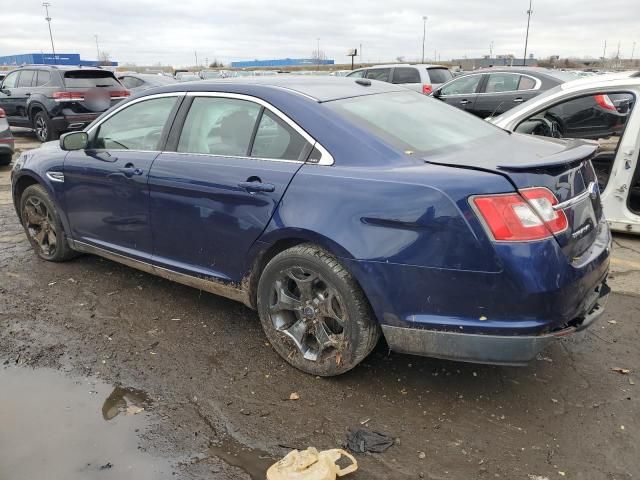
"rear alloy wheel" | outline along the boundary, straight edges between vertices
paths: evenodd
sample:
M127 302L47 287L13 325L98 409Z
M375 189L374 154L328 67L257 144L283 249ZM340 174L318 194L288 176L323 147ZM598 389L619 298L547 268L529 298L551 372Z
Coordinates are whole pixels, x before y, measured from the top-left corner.
M348 272L340 264L336 258L321 248L307 244L291 248L274 257L264 269L258 285L258 308L264 330L273 347L285 360L298 369L314 375L329 376L341 374L353 368L365 358L375 346L379 338L379 327L375 322L369 305L359 287Z
M36 136L41 142L46 142L54 140L58 138L58 134L46 112L38 111L34 117L33 123Z
M25 189L20 199L20 209L22 223L28 238L37 255L47 261L61 262L74 257L75 253L68 245L65 233L56 210L45 189L39 185L33 185Z

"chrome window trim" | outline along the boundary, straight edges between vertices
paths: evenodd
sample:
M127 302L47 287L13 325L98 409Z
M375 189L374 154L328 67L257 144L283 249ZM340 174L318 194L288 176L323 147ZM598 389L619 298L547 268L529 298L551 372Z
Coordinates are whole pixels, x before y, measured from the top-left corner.
M542 81L539 79L530 75L522 73L510 72L487 72L489 75L496 74L516 75L520 77L521 76L525 76L534 80L535 84L533 88L529 89L521 90L515 89L517 90L510 90L499 92L481 92L477 95L497 95L510 93L525 92L535 91L540 89ZM519 79L518 84L519 86ZM488 79L487 82L488 85Z
M511 90L500 92L477 92L462 94L442 94L442 96L451 97L463 96L476 95L497 95L509 93L525 92L529 92L539 90L541 86L542 82L540 79L528 74L523 73L509 72L479 72L481 73L470 74L455 78L448 83L452 83L460 78L481 75L502 74L524 76L532 79L535 83L534 87L530 89L520 90ZM442 86L446 86L446 84Z
M271 112L280 118L310 143L312 147L312 152L315 147L322 154L318 162L306 162L299 160L292 160L239 156L220 155L199 153L179 152L166 152L181 154L229 158L249 158L260 160L274 161L292 163L307 163L310 165L316 165L329 166L334 164L334 160L331 154L318 142L296 123L275 107L269 103L259 98L248 95L223 92L189 92L181 91L155 94L144 96L127 102L114 110L108 115L95 124L86 132L90 134L102 124L116 114L128 107L141 102L158 98L188 96L193 97L213 97L232 98L254 102L266 108ZM155 150L151 151L143 150L115 149L99 149L99 151L103 151L152 152L163 152L160 150Z
M185 94L189 97L201 97L228 98L249 101L257 104L265 108L278 117L287 124L299 134L314 148L320 151L321 155L319 161L310 164L329 166L334 164L334 160L330 153L318 142L301 127L285 114L268 102L262 99L250 95L225 92L200 92L190 91ZM260 158L260 160L283 161L283 159ZM307 163L308 162L297 160L285 160L289 162ZM237 158L257 158L259 157L237 156ZM225 157L224 155L208 154L200 154L203 155L220 156ZM188 152L177 152L180 153L190 153ZM227 156L232 158L234 156Z

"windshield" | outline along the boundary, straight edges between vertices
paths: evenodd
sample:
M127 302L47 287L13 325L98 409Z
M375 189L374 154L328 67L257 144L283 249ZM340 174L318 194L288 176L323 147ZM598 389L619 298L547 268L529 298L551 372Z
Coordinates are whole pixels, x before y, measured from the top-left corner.
M91 70L72 70L64 73L64 83L67 88L83 88L106 87L120 87L120 84L111 72L107 71Z
M221 72L215 71L204 71L200 73L203 79L206 79L223 78L223 76Z
M462 148L469 143L482 138L508 134L491 124L442 102L417 93L407 91L363 96L327 102L326 106L344 116L349 120L408 153L428 153L443 149Z

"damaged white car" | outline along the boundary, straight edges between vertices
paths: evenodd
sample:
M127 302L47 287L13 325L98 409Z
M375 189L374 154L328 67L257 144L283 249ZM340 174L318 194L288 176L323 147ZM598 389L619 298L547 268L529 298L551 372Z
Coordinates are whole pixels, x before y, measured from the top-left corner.
M557 138L576 138L587 139L599 142L600 148L592 160L598 179L605 216L612 230L622 232L640 234L640 169L639 165L640 139L640 109L635 108L640 92L640 71L586 78L562 84L519 106L488 120L501 128L519 133L531 134Z

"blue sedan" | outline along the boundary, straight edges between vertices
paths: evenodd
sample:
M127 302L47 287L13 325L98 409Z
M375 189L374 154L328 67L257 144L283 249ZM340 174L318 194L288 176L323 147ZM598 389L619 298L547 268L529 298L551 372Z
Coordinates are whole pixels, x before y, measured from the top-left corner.
M18 157L12 173L12 192L16 210L34 249L46 261L66 261L81 253L95 254L129 266L238 301L258 311L266 335L276 351L290 364L313 375L332 376L352 369L369 354L383 334L391 350L464 361L522 366L554 339L586 328L602 314L609 289L606 285L611 239L601 208L597 182L590 160L596 147L584 142L551 140L510 133L431 98L389 84L364 79L259 77L172 85L146 91L110 109L83 131L73 132Z

